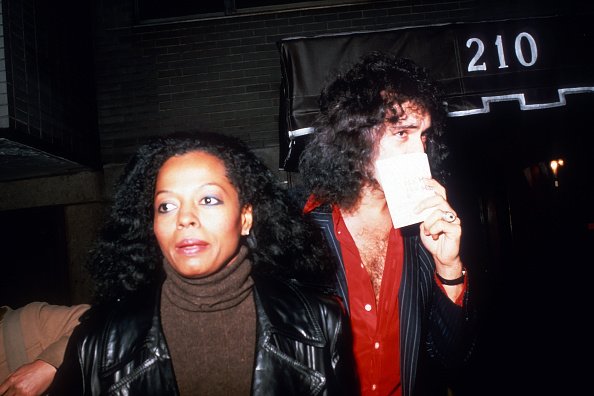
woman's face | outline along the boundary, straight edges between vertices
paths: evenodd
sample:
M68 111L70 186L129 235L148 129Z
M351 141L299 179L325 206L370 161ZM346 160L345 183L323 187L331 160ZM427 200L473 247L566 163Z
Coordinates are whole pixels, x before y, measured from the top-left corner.
M241 207L236 189L227 178L224 163L213 155L202 152L192 152L170 158L163 164L157 176L154 200L154 231L162 253L174 269L184 277L193 278L202 277L214 273L229 263L238 252L241 236L248 235L252 224L252 213L251 206Z

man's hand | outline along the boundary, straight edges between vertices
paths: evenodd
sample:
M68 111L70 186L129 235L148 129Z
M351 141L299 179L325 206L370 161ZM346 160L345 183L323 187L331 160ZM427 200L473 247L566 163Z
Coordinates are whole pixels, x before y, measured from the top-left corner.
M462 230L461 229L461 222L456 213L448 203L445 188L433 179L425 180L427 187L431 188L435 194L431 197L425 199L417 206L416 211L419 213L427 209L433 210L426 219L420 225L420 236L424 245L435 258L437 267L443 266L443 270L447 270L449 266L453 272L461 273L462 268L459 255ZM452 215L453 219L444 217L445 214ZM451 274L444 273L442 276L446 277Z
M34 362L23 365L13 372L0 386L0 395L5 396L38 396L43 394L49 387L52 382L56 372L57 371L55 367L41 360L35 360Z
M424 222L420 223L420 236L424 245L433 256L436 266L436 270L439 275L446 279L454 279L462 276L463 264L460 257L460 247L462 230L461 227L461 221L453 209L448 202L445 188L433 179L428 179L425 184L435 192L434 196L424 199L416 208L418 212L428 209L432 209L432 211ZM445 292L452 301L456 301L464 289L463 284L452 286L444 286Z

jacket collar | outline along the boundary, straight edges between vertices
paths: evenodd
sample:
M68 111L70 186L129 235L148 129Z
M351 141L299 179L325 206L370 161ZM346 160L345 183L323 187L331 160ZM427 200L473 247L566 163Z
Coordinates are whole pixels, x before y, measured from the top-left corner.
M306 297L295 285L288 282L258 276L254 276L254 294L257 319L258 338L264 337L268 338L273 334L279 334L305 344L317 347L322 347L326 344L327 340L319 324L321 320L316 315L317 311L313 309ZM169 358L169 353L161 324L160 313L160 290L155 295L155 300L153 304L144 305L153 309L150 326L147 330L145 340L137 340L148 346L156 355Z

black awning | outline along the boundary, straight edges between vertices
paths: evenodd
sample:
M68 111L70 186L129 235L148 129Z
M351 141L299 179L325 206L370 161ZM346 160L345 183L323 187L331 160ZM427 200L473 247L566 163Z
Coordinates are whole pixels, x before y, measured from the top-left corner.
M311 127L318 111L318 97L322 87L333 78L338 69L355 62L365 53L375 50L379 50L410 58L429 69L434 78L441 82L446 91L449 116L475 115L489 112L492 102L515 101L522 110L535 110L566 105L567 95L594 93L594 31L590 16L568 17L550 17L436 25L310 37L287 38L279 42L282 73L280 101L279 134L280 149L279 168L288 171L296 171L298 158L312 131Z

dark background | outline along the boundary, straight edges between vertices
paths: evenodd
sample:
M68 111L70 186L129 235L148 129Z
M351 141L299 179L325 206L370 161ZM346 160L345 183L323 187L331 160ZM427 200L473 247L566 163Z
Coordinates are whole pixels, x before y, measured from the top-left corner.
M450 197L464 224L463 243L469 267L477 269L471 277L475 282L473 291L480 295L481 329L475 365L470 371L471 394L578 394L584 385L583 367L579 359L588 353L587 337L589 326L586 319L590 310L589 283L591 276L591 251L594 241L592 229L594 188L593 183L594 166L591 159L594 136L586 128L594 101L593 95L572 98L564 108L522 112L512 104L497 104L488 115L450 119L450 133L454 174L449 191ZM557 188L548 162L553 158L564 158L564 166L559 168Z

